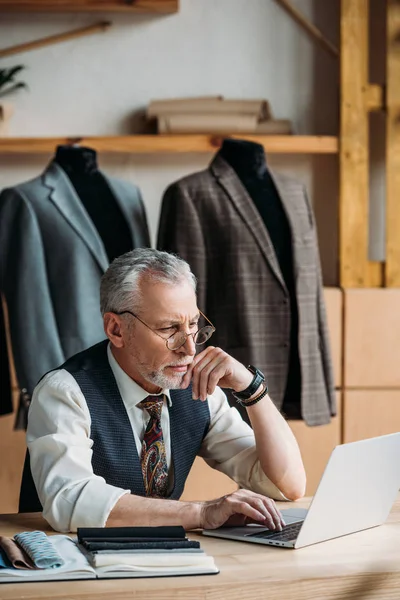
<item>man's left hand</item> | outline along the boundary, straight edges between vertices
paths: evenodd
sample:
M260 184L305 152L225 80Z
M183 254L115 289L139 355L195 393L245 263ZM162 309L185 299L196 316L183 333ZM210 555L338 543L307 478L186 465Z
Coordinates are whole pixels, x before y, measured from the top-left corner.
M239 392L247 388L253 380L253 374L242 364L225 352L220 348L210 346L197 355L194 359L183 379L181 389L186 389L192 381L193 398L205 401L208 395L212 394L217 386L225 388L230 388L237 392Z

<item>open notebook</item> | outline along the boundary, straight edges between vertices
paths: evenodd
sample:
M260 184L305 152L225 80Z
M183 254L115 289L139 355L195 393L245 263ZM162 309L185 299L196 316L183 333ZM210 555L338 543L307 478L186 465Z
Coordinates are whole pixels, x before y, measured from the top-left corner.
M0 583L57 580L66 580L112 578L152 577L188 575L215 574L219 572L213 558L200 549L193 551L180 552L176 551L138 552L129 554L129 564L123 561L126 557L119 555L120 563L117 559L114 564L93 567L89 559L89 554L81 550L76 541L65 535L55 535L49 537L55 549L64 560L64 566L48 569L25 570L4 568L0 569ZM100 559L96 562L101 564Z

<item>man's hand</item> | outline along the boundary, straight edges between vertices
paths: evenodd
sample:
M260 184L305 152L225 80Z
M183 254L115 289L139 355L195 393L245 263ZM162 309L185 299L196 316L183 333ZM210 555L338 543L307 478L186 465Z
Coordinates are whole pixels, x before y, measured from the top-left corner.
M193 399L197 399L206 400L208 395L214 392L217 385L221 387L230 388L238 392L247 388L253 379L253 374L243 365L235 359L219 348L210 346L196 356L190 366L182 381L182 389L186 389L192 380Z
M214 529L223 525L232 526L241 526L250 523L256 523L269 528L269 529L281 531L285 523L273 500L259 494L254 493L250 491L241 489L231 494L215 500L204 502L201 513L201 527L205 529Z

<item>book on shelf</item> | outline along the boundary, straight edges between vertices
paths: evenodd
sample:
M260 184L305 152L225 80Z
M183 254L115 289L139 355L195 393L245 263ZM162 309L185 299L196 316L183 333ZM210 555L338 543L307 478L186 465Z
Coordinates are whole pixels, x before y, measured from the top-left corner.
M185 133L229 133L254 132L257 125L257 117L254 115L232 114L175 114L171 115L163 115L158 117L158 131L160 134Z
M182 527L127 528L85 528L78 531L78 538L74 539L66 535L55 535L47 537L54 549L63 560L63 566L47 569L28 569L0 568L0 583L39 581L154 577L213 574L219 572L212 557L206 554L200 547L200 543L186 538Z
M170 115L163 115L158 117L158 134L193 134L198 133L233 134L242 133L268 135L284 135L293 133L290 120L274 119L259 122L255 115L231 114L172 114Z
M287 119L272 119L258 123L255 132L256 134L265 135L288 135L293 134L293 129L291 121Z
M150 119L166 115L195 114L220 114L251 115L260 121L272 118L268 101L264 99L227 99L222 96L210 96L208 97L198 97L154 100L150 102L147 108L147 118Z

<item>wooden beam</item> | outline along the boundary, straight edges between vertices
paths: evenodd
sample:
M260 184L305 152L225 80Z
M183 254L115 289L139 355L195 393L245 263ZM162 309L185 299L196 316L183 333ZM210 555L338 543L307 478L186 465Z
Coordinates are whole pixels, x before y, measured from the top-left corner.
M367 109L370 111L379 111L384 109L384 91L382 86L375 84L370 84L367 89L366 95Z
M0 0L0 11L10 11L27 12L32 11L61 12L92 12L101 11L144 13L156 13L161 14L174 13L178 11L178 0Z
M369 280L368 287L375 288L384 287L384 273L385 263L378 261L370 261L368 265L368 274Z
M262 136L241 134L233 136L201 135L142 135L95 137L24 138L0 138L0 154L47 154L52 153L57 145L68 144L76 144L89 146L98 151L115 153L152 154L163 153L172 154L176 153L205 152L215 152L220 146L224 138L231 137L238 139L244 139L261 144L268 153L297 154L334 154L338 152L338 142L335 136Z
M301 12L290 3L289 0L275 0L292 18L297 23L298 23L309 36L326 50L336 59L339 55L338 49L329 41L317 27L308 21Z
M340 283L341 287L367 287L377 284L377 267L370 264L368 260L369 237L368 233L369 207L368 105L369 87L367 83L368 51L368 0L341 0L341 100L340 139L340 188L339 209Z
M58 43L104 31L110 27L111 23L106 21L102 21L86 27L77 29L67 32L43 38L33 41L25 43L2 49L0 49L0 58L23 52L34 50L46 46Z
M398 1L388 0L387 5L387 60L386 69L387 73L386 148L386 252L385 283L387 287L400 287L400 5Z

